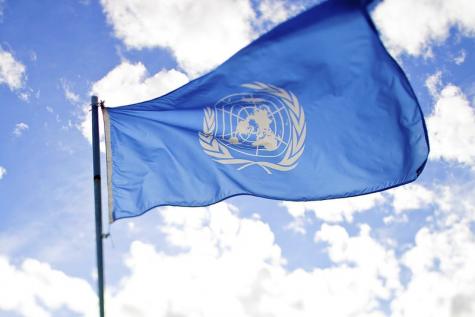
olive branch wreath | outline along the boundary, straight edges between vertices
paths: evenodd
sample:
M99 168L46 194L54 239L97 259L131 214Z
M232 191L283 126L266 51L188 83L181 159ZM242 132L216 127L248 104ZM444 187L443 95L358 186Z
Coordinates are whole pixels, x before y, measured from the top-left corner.
M253 161L245 159L234 158L227 148L216 140L213 134L216 124L215 113L211 107L204 108L203 132L199 132L199 141L205 153L214 158L215 161L224 164L240 164L238 171L253 165L261 166L268 174L272 174L271 169L282 171L288 171L296 167L298 160L303 153L306 134L306 125L304 112L296 96L291 92L275 86L258 82L241 85L244 87L268 93L281 99L289 110L289 114L292 122L291 135L289 144L282 160L277 163L262 161Z

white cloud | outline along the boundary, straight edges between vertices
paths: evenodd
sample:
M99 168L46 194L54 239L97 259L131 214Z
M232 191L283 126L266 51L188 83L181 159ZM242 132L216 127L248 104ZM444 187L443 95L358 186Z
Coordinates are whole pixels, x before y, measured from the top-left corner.
M399 213L410 210L414 210L424 208L434 202L436 197L435 193L425 187L421 185L412 183L389 190L388 193L393 196L393 200L392 204L395 211Z
M300 214L295 215L292 221L285 226L285 230L289 230L299 234L304 235L308 232L307 231L305 227L308 221L308 220L305 216L304 212Z
M473 221L475 221L475 180L466 180L459 183L450 183L440 187L437 189L434 202L438 207L436 211L435 220L437 226L444 227L449 227L455 224L460 223L468 225Z
M152 244L134 241L124 261L130 272L116 284L109 283L106 298L108 315L120 317L177 316L198 316L303 317L307 316L412 317L470 317L475 311L475 255L472 251L475 247L475 237L463 215L454 223L435 228L423 227L417 234L415 244L398 258L392 246L373 237L372 231L368 225L360 224L358 233L350 234L343 226L323 224L314 236L315 248L324 246L332 265L320 268L316 262L313 268L289 270L271 228L257 217L243 218L235 207L225 203L220 203L207 208L161 208L160 213L163 220L161 228L166 244L159 252ZM24 316L54 316L56 311L62 307L86 316L95 316L97 308L93 288L83 280L70 277L38 261L29 259L17 268L5 258L0 257L0 284L17 286L0 289L0 310L12 311ZM407 282L402 286L400 274L402 264L412 272ZM451 203L461 199L466 193L452 192ZM446 209L439 217L448 217L452 212ZM386 308L381 302L389 304Z
M25 75L25 66L14 58L14 57L11 53L4 50L0 46L0 85L5 84L12 90L17 90L23 87L24 83Z
M134 64L124 61L99 80L92 85L92 94L98 95L100 100L105 100L107 107L121 106L154 98L164 94L188 82L187 75L173 69L169 70L162 70L150 76L142 63L138 63ZM84 107L84 118L80 125L80 128L83 134L88 140L92 141L91 128L91 116L89 110L89 106ZM101 125L100 132L104 131ZM102 119L98 122L102 125Z
M475 256L475 238L468 225L459 223L441 231L435 231L424 228L417 233L415 246L405 253L402 259L404 265L410 269L412 276L406 288L397 297L391 305L394 317L412 316L425 317L439 316L444 317L469 317L475 315Z
M80 99L79 95L74 92L71 87L70 83L63 79L61 79L60 82L61 83L61 87L63 90L66 100L73 104L74 104L78 103Z
M132 245L127 262L132 274L123 280L117 293L111 301L111 314L115 316L150 316L163 315L192 316L196 315L213 316L239 316L248 315L242 303L247 295L255 289L259 292L260 284L265 283L271 270L280 268L281 259L280 250L274 243L274 236L267 225L258 220L238 218L235 209L225 204L220 204L207 208L167 208L163 210L164 225L163 229L169 244L183 251L174 256L158 252L150 245L136 241ZM147 288L147 292L139 291ZM253 301L252 295L248 300Z
M475 219L475 201L474 180L464 180L457 183L447 183L442 186L437 186L433 191L434 215L427 224L419 230L415 236L415 244L404 252L400 260L401 265L409 269L410 273L407 284L395 297L391 303L392 317L407 317L411 316L426 317L438 316L443 317L467 317L475 315L475 273L473 269L475 265L475 255L472 251L475 247L475 235L471 225Z
M105 76L95 83L92 88L92 93L97 94L102 99L106 100L107 106L120 106L143 101L149 99L155 98L168 92L188 82L187 75L173 69L169 70L162 70L150 76L145 67L141 62L134 64L124 61L112 70Z
M7 171L3 166L0 166L0 180L6 175Z
M372 194L354 197L320 201L304 202L283 202L282 205L286 207L289 213L296 218L303 217L307 211L313 212L316 218L329 222L338 222L345 221L352 222L354 213L357 213L369 210L384 202L384 197L379 193Z
M459 54L460 55L455 56L453 60L454 60L455 64L460 65L464 63L467 55L466 51L463 49L462 49Z
M29 129L29 125L23 122L22 122L15 124L15 130L14 128L13 133L16 137L20 137L25 131Z
M329 243L328 252L330 258L334 263L341 264L343 263L355 265L364 269L368 275L368 282L372 277L377 276L381 277L385 283L378 286L381 292L381 298L388 299L390 298L389 290L395 290L400 287L399 276L399 267L394 252L390 249L385 248L383 245L375 240L370 235L371 229L367 224L360 225L360 232L358 236L354 237L350 237L347 231L342 227L338 225L333 225L323 224L321 230L315 234L315 241L323 241Z
M437 93L438 98L433 111L427 119L427 123L431 148L430 159L442 159L465 164L475 167L475 109L471 107L467 98L459 87L449 84L444 87L441 91Z
M116 0L101 0L108 22L113 26L116 36L124 42L128 48L138 49L160 47L169 49L174 56L178 64L190 77L194 77L207 71L223 62L257 36L257 32L266 29L270 26L282 21L303 8L303 6L294 4L290 5L281 0L267 0L260 2L257 9L260 16L255 13L250 0L223 0L219 1L209 0L179 0L175 1L157 0L136 1Z
M101 0L103 7L109 21L113 26L116 36L122 40L130 48L139 49L143 48L160 47L169 48L176 58L179 65L190 75L194 76L205 71L222 62L243 46L249 42L253 35L253 31L251 23L255 17L250 1L244 0L224 0L220 1L206 0L197 1L189 0L170 1L162 0L133 1L115 0Z
M12 265L6 257L0 256L0 298L0 311L15 312L21 316L49 317L54 316L53 312L62 308L65 308L72 312L78 313L84 316L96 316L97 306L97 300L94 291L88 283L81 279L68 276L62 272L51 268L48 264L32 259L25 259L19 268Z
M305 8L302 3L298 3L298 1L290 2L290 3L283 0L260 0L258 6L258 10L260 14L260 24L265 24L270 22L272 24L277 24L283 22L291 16L301 11Z
M421 210L429 211L433 213L427 220L431 223L435 223L436 226L447 227L457 223L468 223L475 220L475 185L474 181L465 180L463 183L454 183L454 182L436 185L432 184L429 188L416 183L412 183L404 186L389 190L387 194L393 197L392 206L396 213L387 217L387 222L395 221L407 221L406 212Z
M29 102L30 98L30 93L28 91L24 91L20 93L19 92L18 96L21 100L25 102Z
M402 222L404 223L409 221L408 212L423 211L436 212L435 219L433 215L425 220L439 222L447 224L460 221L460 211L463 215L462 218L468 215L467 211L471 209L470 200L464 199L462 204L459 203L460 197L467 197L473 194L464 190L454 183L450 186L444 185L438 185L432 184L432 186L428 187L416 183L412 183L392 189L385 192L385 196L392 199L391 204L393 212L383 218L384 223Z
M426 87L433 98L437 98L439 97L439 93L441 89L442 85L442 73L441 71L437 71L426 79L425 84Z
M450 33L451 28L456 27L463 35L470 36L475 36L475 2L471 0L434 0L430 1L424 0L385 0L378 5L372 14L375 23L381 32L384 41L389 49L395 54L407 53L411 55L418 56L430 51L430 46L446 40Z
M383 273L379 286L373 285L373 290L379 289L378 298L388 302L391 311L380 315L396 317L430 317L434 316L447 317L467 317L475 315L475 272L473 268L475 264L475 256L471 250L475 249L475 236L471 226L475 218L475 198L473 181L459 184L449 184L428 188L418 184L411 184L388 191L384 196L393 198L392 203L396 213L423 208L433 205L436 209L426 226L422 227L415 237L415 244L406 249L401 257L397 259L389 244L386 245L371 237L371 229L366 225L360 225L360 233L352 238L345 229L338 225L323 224L321 228L315 235L315 241L329 243L327 251L331 261L337 265L351 267L366 267L365 271L355 271L354 274L368 274L366 280L371 284L372 276ZM404 265L410 273L403 287L400 272ZM371 294L369 288L360 292ZM370 314L354 314L358 316L366 316ZM328 312L320 315L334 315ZM372 300L376 297L373 292ZM323 269L328 272L330 268Z
M317 241L328 244L328 252L335 265L328 268L315 268L310 271L301 270L289 271L285 268L285 261L268 225L255 218L240 218L235 208L224 202L207 208L167 208L161 211L165 223L162 229L169 245L182 251L169 254L158 251L151 245L135 240L126 259L131 274L123 279L112 293L109 310L112 316L265 316L273 317L302 316L365 316L384 317L379 301L390 299L393 292L400 288L398 277L399 268L393 252L371 238L368 226L362 226L359 235L351 236L340 226L324 226L316 235Z

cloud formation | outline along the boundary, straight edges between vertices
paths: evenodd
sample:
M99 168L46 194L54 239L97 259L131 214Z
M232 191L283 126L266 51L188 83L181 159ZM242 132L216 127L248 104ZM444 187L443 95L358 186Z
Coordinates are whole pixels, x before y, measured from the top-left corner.
M137 241L133 243L126 259L131 274L123 279L112 296L111 313L115 316L268 316L384 316L379 301L389 299L394 291L400 288L398 277L399 268L393 252L372 238L368 226L363 225L356 236L349 235L343 227L324 225L315 235L316 242L328 245L328 252L334 265L327 268L315 268L310 271L301 270L289 271L285 266L286 261L269 226L259 219L239 217L237 209L227 204L221 203L207 208L166 208L162 214L165 224L162 229L169 244L180 251L173 255L158 251L151 245Z
M60 309L64 309L88 317L96 316L97 306L96 296L94 291L88 283L81 279L68 276L62 272L51 268L48 264L32 259L28 259L24 260L19 268L11 264L8 258L0 255L0 297L0 311L15 312L26 317L50 317L55 315L54 312Z
M25 131L29 129L29 125L23 122L22 122L15 124L15 129L14 127L13 133L16 137L20 137Z
M113 297L114 316L152 316L157 314L167 316L190 316L194 315L217 316L324 316L386 316L403 317L416 316L469 317L475 312L474 265L475 258L469 250L475 248L475 234L471 231L465 207L454 219L454 211L461 208L457 201L466 193L458 192L455 185L443 203L439 202L437 226L427 225L418 230L415 243L398 256L390 243L374 237L368 224L360 224L358 233L352 235L341 225L323 224L314 236L315 243L324 244L331 263L329 267L318 267L305 271L301 269L287 270L285 260L270 228L257 218L242 218L234 207L224 203L207 208L167 208L162 214L165 224L162 228L168 243L181 251L173 255L158 251L151 245L134 241L126 259L131 274L122 280ZM404 268L410 272L407 282L403 282L401 272ZM143 296L137 296L143 288L148 290ZM388 302L387 311L381 306L381 302Z
M70 83L63 79L60 80L61 86L62 90L63 88L64 95L67 101L68 101L72 104L74 104L78 103L80 99L79 95L72 90Z
M397 213L401 213L406 211L422 209L428 207L431 203L435 201L436 195L433 191L419 184L415 183L411 183L406 185L389 190L388 193L393 197L392 204L393 209Z
M468 216L469 210L475 210L475 200L461 202L460 197L470 197L465 189L451 185L437 203L436 217L418 230L414 244L404 248L402 254L397 253L394 245L383 238L377 238L368 224L358 224L359 231L352 234L341 225L324 223L314 234L315 249L323 247L331 263L322 267L316 264L310 269L287 269L286 260L271 228L257 217L242 217L236 208L226 203L221 203L205 208L162 208L159 213L163 220L160 229L165 236L166 247L160 250L151 244L134 240L124 259L129 272L121 281L108 287L106 310L110 315L119 317L178 316L241 316L260 317L314 316L409 317L414 316L469 317L475 312L475 273L473 269L475 258L471 251L475 248L475 235L469 226L475 215ZM18 286L13 289L0 288L0 310L12 311L24 316L54 316L56 311L63 308L84 316L95 316L96 299L92 288L86 281L68 276L44 263L29 259L16 268L6 257L0 257L0 283ZM410 272L405 282L401 273L404 268Z
M330 200L306 202L282 202L282 206L286 207L288 212L293 218L292 222L286 228L305 235L306 231L305 226L309 219L308 218L309 213L315 216L315 218L322 220L327 223L342 223L340 222L352 223L356 214L363 213L375 208L386 208L392 212L383 219L386 224L396 220L406 222L408 217L404 214L410 211L415 211L428 208L432 205L443 205L444 192L442 188L435 191L417 183L412 183L406 185L387 190L383 192L360 196L343 198Z
M469 36L475 36L475 2L471 0L453 0L449 1L441 0L383 0L376 8L372 14L373 19L379 30L381 31L383 40L388 48L396 55L403 53L415 56L425 55L430 52L431 45L440 43L448 38L451 29L455 27L459 30L462 35Z
M186 75L174 69L168 70L162 70L152 75L150 75L144 65L139 62L134 64L127 61L124 61L99 80L92 85L92 94L98 94L100 98L107 101L107 106L120 106L158 97L188 82L188 79Z
M435 88L431 89L437 98L436 103L432 112L427 119L427 124L431 146L430 159L441 159L465 164L475 168L475 109L471 106L469 101L460 88L452 84L448 84L439 91Z
M287 5L283 0L267 0L260 3L256 13L250 0L203 0L199 1L187 0L168 1L164 0L129 1L121 0L101 0L103 8L109 22L113 26L115 35L125 43L128 48L137 49L161 47L170 50L180 67L191 77L195 77L211 69L224 61L256 37L263 24L273 24L283 21L302 7L295 5Z
M0 47L0 85L4 84L8 86L10 90L17 90L23 87L25 78L25 74L26 68L21 62L17 61L11 53L4 50Z
M0 166L0 180L5 176L7 172L6 168L5 168L2 166Z
M460 65L464 63L466 59L467 55L467 54L466 50L462 49L459 53L459 54L454 57L453 60L456 65Z
M255 15L250 2L245 0L223 0L218 2L211 0L195 1L191 0L167 1L162 0L158 1L150 0L145 1L101 0L103 6L109 22L113 25L116 36L120 39L130 48L140 49L145 48L160 47L169 48L179 64L190 76L195 76L222 62L243 46L249 42L253 35L252 22Z
M415 246L406 252L402 258L402 264L411 270L412 276L407 286L396 298L391 305L394 317L412 316L425 317L437 316L444 317L469 317L475 314L475 274L473 268L475 264L475 256L472 251L475 247L475 237L467 224L457 223L440 231L426 228L421 229L416 236Z
M345 221L352 222L354 214L372 209L385 201L384 197L379 193L346 198L319 201L305 202L283 202L282 205L287 208L288 212L295 218L304 217L306 212L312 212L316 218L332 223Z

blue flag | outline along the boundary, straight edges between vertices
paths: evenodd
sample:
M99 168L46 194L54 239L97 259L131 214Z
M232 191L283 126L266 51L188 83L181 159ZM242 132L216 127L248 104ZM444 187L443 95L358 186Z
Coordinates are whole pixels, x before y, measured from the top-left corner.
M155 207L164 205L187 206L205 206L235 195L245 194L274 199L298 201L317 200L354 196L379 191L414 181L424 168L429 149L424 120L416 97L404 73L384 48L364 6L357 0L330 0L307 11L278 26L243 49L213 71L162 97L131 105L114 108L104 108L108 170L110 220L139 215Z

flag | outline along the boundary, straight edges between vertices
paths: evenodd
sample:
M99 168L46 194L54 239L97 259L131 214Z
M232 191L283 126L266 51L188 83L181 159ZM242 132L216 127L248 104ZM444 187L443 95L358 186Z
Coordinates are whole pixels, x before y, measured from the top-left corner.
M233 196L246 194L273 199L296 201L320 200L353 196L376 192L414 181L424 168L429 148L423 115L415 95L402 70L384 48L364 6L357 0L330 0L308 10L276 27L241 50L213 71L159 98L131 105L103 109L106 138L110 220L140 215L156 206L206 206Z

